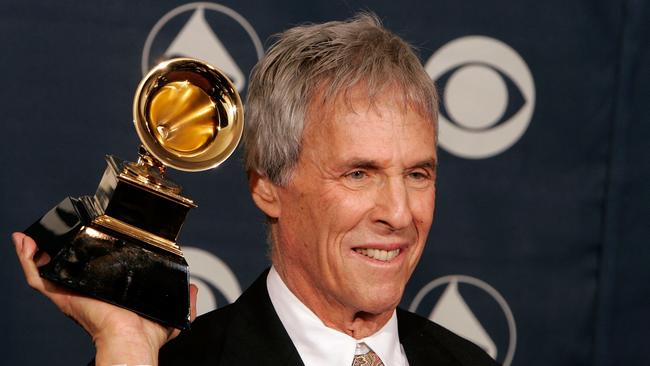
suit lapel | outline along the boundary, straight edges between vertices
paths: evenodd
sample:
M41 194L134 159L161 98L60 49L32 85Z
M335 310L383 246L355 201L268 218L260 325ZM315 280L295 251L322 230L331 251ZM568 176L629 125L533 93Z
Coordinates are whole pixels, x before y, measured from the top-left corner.
M271 365L304 366L291 340L274 310L267 291L266 284L267 270L241 295L234 305L237 309L233 313L233 319L230 325L231 329L225 343L221 364L230 365Z
M399 333L400 342L403 347L410 366L430 365L443 366L455 366L459 364L455 358L439 343L436 335L432 333L430 327L427 327L427 323L417 318L416 316L398 308L397 310Z

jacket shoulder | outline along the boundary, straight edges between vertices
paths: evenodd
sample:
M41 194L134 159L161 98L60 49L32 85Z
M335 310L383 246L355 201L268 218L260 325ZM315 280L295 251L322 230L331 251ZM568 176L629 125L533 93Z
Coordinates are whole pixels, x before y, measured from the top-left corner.
M171 341L160 350L159 359L161 365L247 365L269 365L298 366L303 364L296 350L273 307L266 288L267 270L232 304L198 317L192 324L191 330L183 332L175 339Z
M398 308L397 313L398 317L399 337L411 366L431 364L457 366L495 366L499 364L489 356L478 346L443 327L421 316Z
M223 344L227 337L227 330L233 317L233 305L231 304L204 314L196 318L192 324L190 329L182 332L179 336L166 344L160 351L159 355L160 365L173 365L192 364L196 365L205 364L217 364L218 358L223 348Z

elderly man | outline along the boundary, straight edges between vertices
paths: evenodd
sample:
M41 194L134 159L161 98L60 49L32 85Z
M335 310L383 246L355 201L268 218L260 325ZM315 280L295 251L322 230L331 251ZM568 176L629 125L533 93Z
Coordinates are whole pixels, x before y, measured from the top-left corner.
M248 94L245 162L253 200L267 217L273 265L235 303L198 318L190 331L179 334L117 307L70 294L38 277L35 242L21 234L14 234L16 248L29 284L50 297L62 311L80 323L92 337L97 349L96 364L152 364L217 365L491 365L495 363L477 347L422 317L397 309L406 284L420 258L432 220L435 198L437 97L431 81L412 50L405 42L382 27L373 16L363 15L350 21L301 26L285 31L253 71ZM191 290L194 303L196 290Z

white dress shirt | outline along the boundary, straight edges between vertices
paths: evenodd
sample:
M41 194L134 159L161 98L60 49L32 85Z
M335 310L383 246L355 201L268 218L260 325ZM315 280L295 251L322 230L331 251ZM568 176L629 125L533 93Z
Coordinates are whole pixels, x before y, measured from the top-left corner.
M306 366L352 366L354 355L367 352L366 346L373 350L386 366L409 366L403 349L399 341L396 313L394 311L389 321L381 329L371 336L358 340L344 333L328 327L306 306L289 290L280 277L276 270L272 267L267 277L267 287L272 304L282 323L303 361Z

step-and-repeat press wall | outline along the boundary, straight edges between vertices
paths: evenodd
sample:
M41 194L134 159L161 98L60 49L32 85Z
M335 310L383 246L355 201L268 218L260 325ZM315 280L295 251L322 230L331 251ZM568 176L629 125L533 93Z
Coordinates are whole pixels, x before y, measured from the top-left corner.
M2 226L0 346L5 365L80 364L92 356L92 346L85 334L25 284L8 237L11 231L23 229L66 196L92 195L103 171L105 153L131 160L136 158L138 142L131 120L133 92L145 72L160 60L180 54L204 59L225 71L245 97L249 71L268 46L267 37L298 23L345 19L364 9L377 13L384 23L416 46L426 69L441 92L439 181L436 217L424 255L404 296L402 306L437 321L478 344L503 365L648 365L650 360L645 344L650 337L650 155L646 149L650 136L650 6L646 0L535 1L251 1L187 2L179 1L10 1L0 3L0 102L2 114L2 211ZM179 239L200 292L199 308L201 312L232 302L268 264L263 218L250 201L240 153L214 171L170 174L200 206L191 212Z

